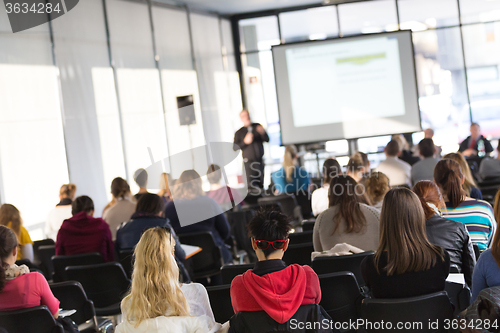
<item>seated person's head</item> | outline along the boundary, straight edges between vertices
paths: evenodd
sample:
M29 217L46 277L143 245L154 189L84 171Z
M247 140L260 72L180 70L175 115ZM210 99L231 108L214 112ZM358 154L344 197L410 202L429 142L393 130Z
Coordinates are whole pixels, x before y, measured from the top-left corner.
M435 153L435 146L433 140L429 138L425 138L420 141L418 145L419 149L419 153L423 158L433 157Z
M59 197L61 200L64 199L69 199L73 200L75 196L76 190L76 185L71 183L69 184L65 184L61 186L60 191Z
M358 152L352 155L349 160L346 168L347 170L347 175L351 176L354 179L358 181L362 178L364 172L366 172L365 167L365 161L363 161L363 159L362 155Z
M94 204L91 198L87 196L78 196L72 203L72 215L75 215L83 211L87 213L87 215L92 216L93 216L94 212Z
M288 246L288 237L291 227L289 218L280 212L273 210L260 210L256 215L248 224L249 235L252 240L252 246L257 255L260 260L277 259L281 259ZM269 242L275 242L272 244Z
M428 219L435 215L435 214L439 214L439 209L444 206L444 202L440 191L438 186L434 182L426 180L423 180L416 183L413 188L413 192L418 196L420 200L425 214L425 218Z
M335 177L342 173L342 171L341 167L339 163L336 159L330 158L326 160L325 161L323 165L323 185L327 184L329 185L333 177Z
M136 213L142 214L150 216L156 215L159 216L163 216L165 206L164 202L162 198L156 194L150 193L144 193L139 199L136 206Z
M130 194L130 187L126 180L120 177L116 177L118 178L113 179L111 186L111 192L112 194L115 199L124 198L129 194Z
M208 182L212 185L219 184L221 180L222 176L222 173L219 166L215 164L211 164L208 168L207 173L207 178Z
M390 184L389 178L385 174L381 172L373 172L370 176L365 183L366 192L371 202L371 203L375 204L382 201L387 192L391 189Z
M180 288L179 280L179 270L174 255L175 241L168 229L159 227L146 229L134 250L134 256L135 260L134 264L130 294L123 299L122 304L122 309L124 309L128 321L138 325L144 320L164 316L167 312L171 316L189 316L188 304Z
M136 170L133 176L134 179L137 185L141 188L145 188L147 187L148 179L148 175L146 170L142 168Z
M330 184L328 196L329 200L329 207L338 206L338 211L333 220L335 227L333 232L335 233L340 226L342 220L345 220L345 224L344 233L357 233L363 230L366 220L362 212L359 204L362 203L369 204L365 197L365 189L363 185L356 182L352 177L340 175L333 178Z
M5 273L5 266L14 264L16 260L17 256L17 249L18 245L17 238L13 231L5 226L0 225L0 255L1 263L0 272L0 291L1 293L5 285L6 280Z
M384 151L386 155L391 157L395 157L399 156L401 152L400 145L397 141L393 139L387 144L384 150Z
M470 127L471 138L476 139L481 135L480 132L480 125L477 123L472 123Z
M205 195L202 187L202 180L199 174L196 170L190 169L182 172L182 173L175 183L173 187L173 195L174 199L191 199Z

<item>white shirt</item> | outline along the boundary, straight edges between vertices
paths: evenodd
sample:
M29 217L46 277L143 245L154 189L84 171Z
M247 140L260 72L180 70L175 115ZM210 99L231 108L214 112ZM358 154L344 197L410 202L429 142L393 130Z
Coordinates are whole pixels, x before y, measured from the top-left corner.
M381 162L376 169L376 171L382 172L389 178L391 186L408 185L407 186L411 187L411 166L407 163L394 156L387 156L385 161Z
M57 206L51 210L48 214L45 225L45 231L46 237L52 239L56 242L58 232L64 220L68 219L72 217L72 205L64 205L62 206Z
M324 211L329 208L329 201L328 194L329 184L324 184L323 187L316 189L312 194L311 201L312 211L314 216L318 215Z

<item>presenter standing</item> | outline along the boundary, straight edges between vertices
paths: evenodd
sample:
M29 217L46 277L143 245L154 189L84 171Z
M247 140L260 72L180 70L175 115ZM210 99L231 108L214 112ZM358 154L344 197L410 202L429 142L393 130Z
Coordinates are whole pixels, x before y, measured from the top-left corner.
M241 149L248 184L249 188L263 188L264 166L263 158L264 152L263 142L269 142L269 137L262 125L258 123L252 123L249 112L246 110L240 111L240 118L244 126L235 133L234 140L234 150Z

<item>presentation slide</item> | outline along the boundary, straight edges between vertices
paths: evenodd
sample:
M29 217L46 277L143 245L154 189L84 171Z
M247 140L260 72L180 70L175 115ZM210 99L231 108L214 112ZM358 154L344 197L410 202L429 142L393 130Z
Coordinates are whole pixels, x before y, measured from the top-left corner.
M348 138L356 138L416 131L420 130L420 119L410 32L400 32L360 36L316 42L310 42L273 47L273 51L283 144L312 142Z

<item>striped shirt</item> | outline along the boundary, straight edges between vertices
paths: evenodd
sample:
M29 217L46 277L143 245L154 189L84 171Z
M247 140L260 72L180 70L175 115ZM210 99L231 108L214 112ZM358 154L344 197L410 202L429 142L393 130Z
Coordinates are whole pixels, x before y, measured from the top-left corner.
M473 199L464 201L455 208L453 208L449 202L446 202L446 209L442 209L443 217L460 222L465 224L471 238L472 242L478 245L479 249L483 250L488 248L491 243L496 227L496 223L491 205L487 201Z

